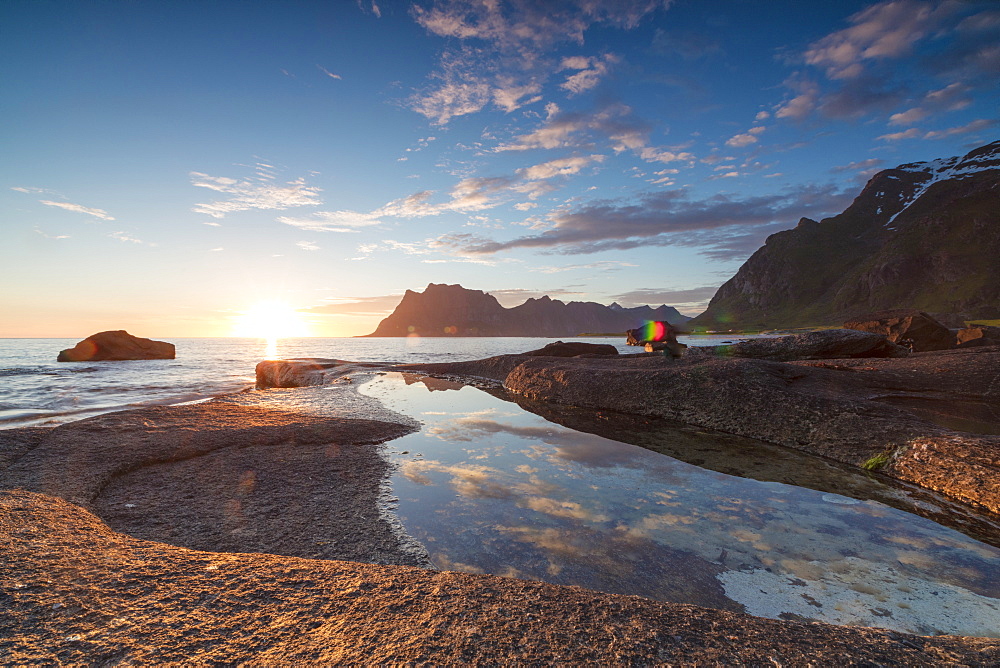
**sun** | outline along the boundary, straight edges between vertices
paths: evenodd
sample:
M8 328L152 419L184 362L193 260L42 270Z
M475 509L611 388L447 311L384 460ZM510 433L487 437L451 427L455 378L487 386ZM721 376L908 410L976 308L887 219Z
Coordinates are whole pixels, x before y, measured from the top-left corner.
M266 339L270 341L282 338L300 337L309 336L309 328L302 315L292 307L286 303L278 301L266 301L256 303L246 311L241 313L234 318L233 329L233 336Z

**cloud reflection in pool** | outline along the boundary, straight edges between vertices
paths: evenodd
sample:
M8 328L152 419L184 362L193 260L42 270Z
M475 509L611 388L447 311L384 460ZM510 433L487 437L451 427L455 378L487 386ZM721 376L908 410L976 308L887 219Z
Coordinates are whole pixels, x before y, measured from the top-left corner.
M477 389L435 379L430 385L389 373L362 388L394 409L423 421L424 429L389 444L388 453L398 468L391 482L399 503L397 512L406 530L425 545L437 567L512 576L777 617L876 626L912 632L1000 636L1000 550L930 521L874 501L717 473L632 445L563 427Z

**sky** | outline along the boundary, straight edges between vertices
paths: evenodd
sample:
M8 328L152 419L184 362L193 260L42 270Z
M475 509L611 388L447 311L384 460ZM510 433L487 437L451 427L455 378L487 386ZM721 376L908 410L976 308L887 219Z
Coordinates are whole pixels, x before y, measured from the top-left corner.
M367 334L397 305L404 291L442 282L490 292L507 308L537 296L629 306L667 304L694 316L771 233L842 212L875 172L900 164L962 154L1000 137L1000 6L993 0L796 1L646 0L349 0L259 2L4 0L0 13L0 337L80 337L112 328L150 337L257 335L248 322L288 320L289 333L336 337Z

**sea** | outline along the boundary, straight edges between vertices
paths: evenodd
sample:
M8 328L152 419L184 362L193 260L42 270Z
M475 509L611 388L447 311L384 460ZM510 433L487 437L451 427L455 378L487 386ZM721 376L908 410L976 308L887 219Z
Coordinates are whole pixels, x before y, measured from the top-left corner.
M412 363L462 361L538 349L554 339L541 337L355 338L309 338L269 340L248 338L183 338L169 339L176 347L176 359L71 363L55 362L60 350L73 347L79 340L54 338L0 339L0 429L28 426L50 426L113 411L156 405L173 405L207 400L218 396L242 391L254 386L256 363L266 359L317 357L366 362ZM739 336L700 335L677 338L690 346L712 345L755 337ZM613 344L624 354L640 350L626 345L623 337L564 338L563 340Z

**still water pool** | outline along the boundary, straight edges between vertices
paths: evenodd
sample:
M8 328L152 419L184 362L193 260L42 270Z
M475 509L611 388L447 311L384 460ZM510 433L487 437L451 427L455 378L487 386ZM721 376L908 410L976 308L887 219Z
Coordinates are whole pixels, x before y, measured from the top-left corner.
M751 441L681 426L673 430L656 427L646 448L563 426L480 389L434 378L391 373L376 378L361 389L394 410L422 421L421 431L388 443L387 453L397 467L391 481L396 512L409 535L426 545L434 565L442 569L495 574L745 612L760 616L879 627L916 633L1000 636L1000 549L883 502L900 494L865 476L836 470L826 461ZM852 496L786 484L767 472L752 479L711 470L661 453L671 447L715 452L721 459L771 454L802 470L830 469L827 485Z

